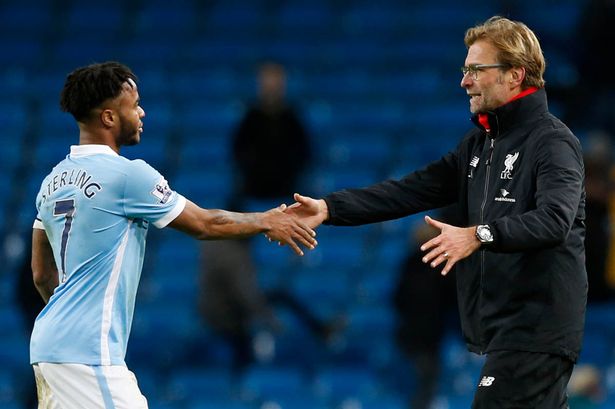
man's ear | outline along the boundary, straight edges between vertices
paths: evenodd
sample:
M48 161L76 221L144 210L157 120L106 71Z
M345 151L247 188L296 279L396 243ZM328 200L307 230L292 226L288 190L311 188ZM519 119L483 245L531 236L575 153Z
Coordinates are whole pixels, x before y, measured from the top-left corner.
M102 123L106 128L110 128L114 126L116 121L116 119L114 111L110 109L103 109L100 114L100 118Z
M515 67L510 70L511 77L510 81L511 85L512 86L516 87L521 86L525 78L526 72L524 67Z

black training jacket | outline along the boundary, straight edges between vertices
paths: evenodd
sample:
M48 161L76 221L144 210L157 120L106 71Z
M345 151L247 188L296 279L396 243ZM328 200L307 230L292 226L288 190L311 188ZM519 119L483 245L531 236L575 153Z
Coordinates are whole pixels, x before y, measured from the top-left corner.
M456 263L457 290L463 335L471 351L481 353L499 350L514 350L558 354L576 362L581 348L587 293L584 242L585 197L583 160L579 141L561 121L548 112L545 89L540 90L510 102L488 114L491 131L489 136L476 117L472 118L477 127L469 132L455 149L440 159L398 180L389 180L364 188L339 191L325 197L330 212L329 225L357 225L388 220L456 203L460 208L466 226L489 224L494 235L494 243Z

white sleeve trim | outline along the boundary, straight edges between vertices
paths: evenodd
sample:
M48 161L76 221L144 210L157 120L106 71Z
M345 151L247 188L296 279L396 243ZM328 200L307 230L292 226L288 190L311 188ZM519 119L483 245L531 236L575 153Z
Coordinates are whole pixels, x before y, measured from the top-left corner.
M35 219L35 220L32 227L35 229L45 230L43 223L38 219Z
M186 198L178 194L178 199L176 204L172 210L167 213L160 219L153 223L156 227L160 229L166 227L170 223L178 216L182 213L186 205Z

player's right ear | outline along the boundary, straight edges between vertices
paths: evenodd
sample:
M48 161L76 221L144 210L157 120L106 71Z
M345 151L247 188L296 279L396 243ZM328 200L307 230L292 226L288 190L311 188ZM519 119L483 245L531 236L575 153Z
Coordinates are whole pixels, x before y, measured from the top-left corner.
M105 127L110 128L114 126L115 122L115 116L113 110L109 109L104 109L100 114L100 118L102 123Z

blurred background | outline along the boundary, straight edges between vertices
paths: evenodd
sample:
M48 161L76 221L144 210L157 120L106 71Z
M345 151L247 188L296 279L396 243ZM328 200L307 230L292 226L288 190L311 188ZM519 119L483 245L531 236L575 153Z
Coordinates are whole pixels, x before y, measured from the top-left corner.
M584 350L570 385L571 408L615 408L615 264L611 219L615 206L612 184L612 141L615 128L615 78L606 57L615 42L615 2L608 0L519 1L387 0L375 1L328 0L158 0L138 1L0 0L0 178L4 193L0 206L0 337L0 408L33 409L34 384L28 357L29 331L40 306L29 272L29 242L35 211L34 199L42 179L79 139L73 118L59 111L59 94L67 73L86 64L118 59L138 74L141 104L146 112L141 145L123 148L123 156L144 159L163 174L173 188L205 208L263 209L279 204L282 191L261 194L248 188L247 175L275 163L281 181L288 172L294 175L287 188L317 197L339 188L362 186L412 171L451 150L470 127L467 95L459 86L466 50L462 40L465 30L497 13L526 23L539 35L547 62L547 90L551 110L570 126L584 146L587 168L589 302ZM213 249L173 231L151 229L127 359L153 409L326 409L469 408L483 358L468 353L461 339L454 304L453 278L411 281L410 288L402 284L405 274L418 271L412 263L422 214L401 220L356 228L320 228L318 249L300 258L258 236L236 248ZM243 295L257 311L254 318L229 330L226 317L216 322L207 306L216 281L207 277L213 267L248 275L238 280L238 292L251 289L253 295ZM292 110L290 121L301 127L287 136L273 119L261 119L276 136L253 145L237 142L247 114L254 109L264 116ZM281 85L272 104L254 108L263 92L261 64L275 61ZM245 153L256 152L267 161L244 166ZM299 142L283 143L302 132L306 149L289 153Z

